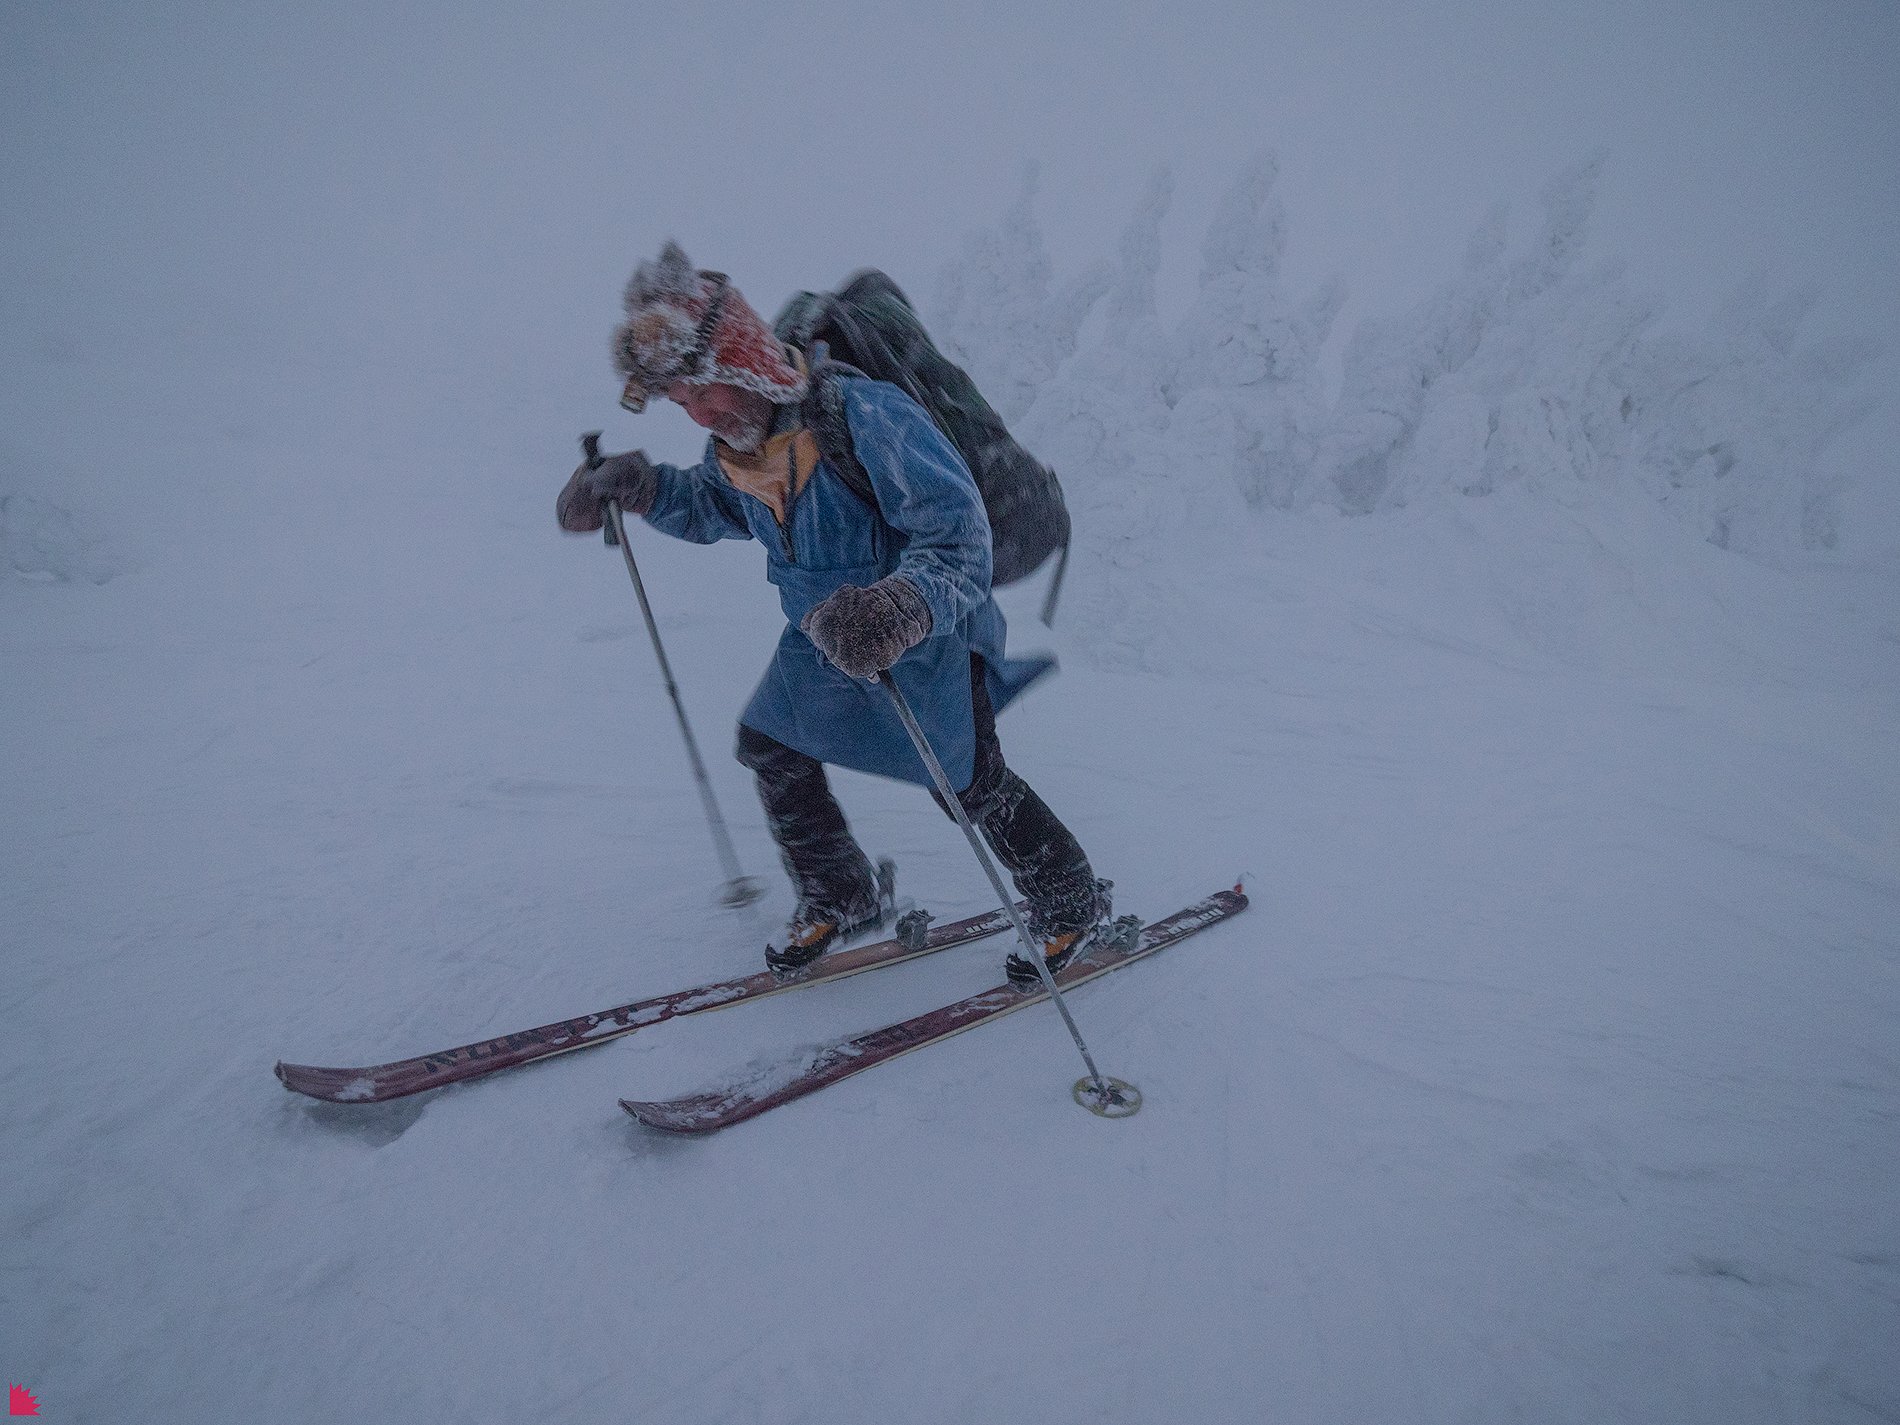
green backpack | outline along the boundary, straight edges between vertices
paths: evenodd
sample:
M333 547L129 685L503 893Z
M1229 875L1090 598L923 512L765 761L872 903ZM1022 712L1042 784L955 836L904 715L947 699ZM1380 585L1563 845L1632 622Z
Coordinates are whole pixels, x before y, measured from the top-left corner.
M1046 624L1052 617L1068 555L1072 527L1058 478L1018 443L966 373L938 350L902 291L884 273L866 269L833 294L803 292L792 298L774 320L775 336L813 358L813 395L808 401L808 421L824 455L859 497L876 507L872 486L852 446L834 376L839 365L900 387L923 407L968 465L984 503L992 534L993 586L1003 586L1027 578L1057 550L1062 552L1042 614Z

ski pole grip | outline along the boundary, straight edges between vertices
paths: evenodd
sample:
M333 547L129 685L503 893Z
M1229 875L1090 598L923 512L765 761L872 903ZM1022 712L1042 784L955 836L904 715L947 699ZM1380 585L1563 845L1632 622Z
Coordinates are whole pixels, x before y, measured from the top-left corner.
M580 438L586 464L590 469L598 467L604 459L600 451L599 444L602 432L596 430L584 433ZM616 536L612 518L603 519L602 529L604 543L610 546L616 546L619 542Z

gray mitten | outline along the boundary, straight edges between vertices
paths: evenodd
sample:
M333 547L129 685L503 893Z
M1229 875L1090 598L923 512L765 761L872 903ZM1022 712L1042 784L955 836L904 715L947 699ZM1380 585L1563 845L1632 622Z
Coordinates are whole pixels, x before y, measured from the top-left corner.
M913 584L898 576L888 576L866 589L846 584L807 614L799 625L826 658L849 677L868 678L891 667L907 650L929 636L933 621L928 605Z
M641 515L650 509L657 492L657 474L645 454L637 450L606 457L597 463L582 462L557 499L557 518L562 529L576 534L597 531L603 526L605 501L613 498L627 514Z

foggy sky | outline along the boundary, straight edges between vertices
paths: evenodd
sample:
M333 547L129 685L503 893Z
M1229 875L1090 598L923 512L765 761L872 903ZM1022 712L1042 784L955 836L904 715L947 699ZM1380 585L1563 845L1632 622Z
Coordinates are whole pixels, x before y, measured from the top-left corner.
M1447 276L1484 211L1509 199L1522 232L1549 177L1600 149L1609 154L1595 254L1619 259L1682 320L1696 320L1750 271L1824 290L1814 331L1865 331L1900 352L1900 8L1875 0L1398 3L1115 5L298 5L10 5L0 15L4 275L0 301L13 350L76 362L71 388L10 384L4 407L16 448L49 448L90 401L117 438L136 439L137 392L158 370L232 373L227 403L258 402L274 417L300 400L370 413L437 411L445 386L485 393L455 419L482 423L508 391L519 430L619 422L604 345L631 264L676 235L698 263L727 270L760 308L875 263L926 298L964 231L997 218L1028 159L1042 164L1041 220L1062 270L1107 254L1155 165L1176 171L1162 299L1178 306L1191 287L1205 218L1248 154L1276 145L1289 217L1288 275L1302 287L1339 272L1350 294L1340 329L1423 296ZM1893 477L1900 418L1889 408L1834 453ZM676 457L696 443L683 421L661 416L638 433Z

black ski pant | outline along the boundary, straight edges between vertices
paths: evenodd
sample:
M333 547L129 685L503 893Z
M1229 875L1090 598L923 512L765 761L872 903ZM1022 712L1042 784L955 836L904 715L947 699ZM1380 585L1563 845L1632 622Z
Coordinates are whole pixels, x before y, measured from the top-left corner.
M972 693L976 743L973 780L957 795L964 811L1012 877L1019 894L1031 903L1031 930L1044 937L1082 929L1094 923L1102 909L1092 868L1078 841L1023 779L1005 765L980 656L972 655ZM803 905L826 911L842 911L875 894L872 865L852 836L821 762L741 723L735 752L739 761L754 772L768 824ZM950 810L933 786L930 793L948 817Z

